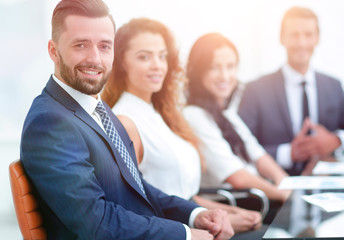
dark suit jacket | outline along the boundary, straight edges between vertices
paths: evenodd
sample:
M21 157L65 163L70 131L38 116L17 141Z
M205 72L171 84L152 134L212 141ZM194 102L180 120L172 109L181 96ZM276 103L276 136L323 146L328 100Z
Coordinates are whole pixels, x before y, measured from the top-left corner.
M197 205L179 198L167 195L143 181L146 192L147 198L141 194L137 184L128 170L120 155L105 133L89 114L51 78L41 94L35 99L30 109L24 124L21 143L21 160L38 193L44 216L45 225L48 230L49 239L181 239L185 239L185 228L180 222L187 224L191 212ZM133 145L125 130L108 106L104 104L132 158L136 164L136 160Z
M276 151L279 144L286 143L290 143L294 137L292 129L291 117L289 113L283 74L280 69L276 72L265 76L255 81L248 83L245 89L239 109L239 114L244 121L258 140L271 155L276 158ZM343 90L339 81L323 74L316 72L316 78L318 105L319 123L325 126L328 130L333 131L339 129L344 129L344 95Z

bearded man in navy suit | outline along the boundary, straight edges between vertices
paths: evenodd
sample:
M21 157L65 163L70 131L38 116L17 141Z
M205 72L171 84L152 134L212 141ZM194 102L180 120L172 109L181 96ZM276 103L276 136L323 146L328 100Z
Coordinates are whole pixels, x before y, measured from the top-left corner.
M316 160L332 153L337 149L342 150L344 142L344 93L340 82L333 78L315 71L310 65L311 58L319 40L319 32L318 19L314 12L307 8L293 7L286 12L282 21L280 37L280 41L286 49L288 60L286 64L276 72L262 77L256 81L247 84L239 109L239 114L259 141L264 147L290 175L300 175L309 160ZM305 89L306 98L304 96L303 85ZM303 102L303 98L308 100Z
M25 120L21 143L21 160L28 175L36 189L49 239L213 239L227 239L234 234L226 214L220 210L206 210L193 203L165 194L147 183L139 176L139 180L135 179L124 161L120 152L108 136L96 107L101 101L99 94L108 78L112 65L114 53L115 24L106 5L100 0L61 0L55 8L52 19L52 39L48 43L49 54L55 65L55 71L40 95L35 99ZM105 103L103 103L136 169L137 165L133 145L123 127Z

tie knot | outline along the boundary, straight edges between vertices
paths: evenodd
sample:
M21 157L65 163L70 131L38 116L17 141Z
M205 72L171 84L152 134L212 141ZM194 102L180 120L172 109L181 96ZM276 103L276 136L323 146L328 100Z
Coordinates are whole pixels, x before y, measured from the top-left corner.
M301 85L304 89L306 85L307 84L305 80L304 79L301 83Z
M106 113L105 107L104 106L102 102L100 100L97 104L96 108L95 109L96 112L101 115L105 115Z

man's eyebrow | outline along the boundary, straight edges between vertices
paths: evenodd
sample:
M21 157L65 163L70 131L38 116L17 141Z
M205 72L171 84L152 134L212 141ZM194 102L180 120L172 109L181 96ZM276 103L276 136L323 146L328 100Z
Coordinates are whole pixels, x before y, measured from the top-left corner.
M110 40L102 40L101 43L113 44L114 41Z
M83 38L77 38L75 39L74 40L73 38L72 43L79 42L92 42L90 40Z
M83 43L87 43L91 42L91 40L84 38L77 38L73 40L72 39L72 43L81 43L79 42ZM113 44L114 41L110 40L101 40L101 43Z

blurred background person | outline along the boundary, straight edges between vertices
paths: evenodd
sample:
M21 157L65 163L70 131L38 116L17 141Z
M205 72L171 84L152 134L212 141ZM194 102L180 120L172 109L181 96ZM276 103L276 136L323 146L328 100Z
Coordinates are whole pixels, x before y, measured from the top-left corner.
M286 63L277 71L247 84L239 110L240 115L252 132L263 146L290 175L300 175L310 158L322 157L332 153L338 148L343 148L344 140L344 94L341 84L338 80L318 72L310 64L313 53L319 41L319 29L318 18L312 10L300 7L292 7L284 15L281 26L280 39L281 44L285 47L288 59Z
M277 185L288 175L278 166L274 160L257 141L237 114L237 108L230 105L234 92L238 85L237 76L237 70L239 59L238 51L232 42L218 33L210 33L202 36L195 42L190 52L187 65L188 89L187 106L184 110L184 115L190 125L201 141L200 149L205 159L206 165L206 171L202 177L202 186L218 187L226 183L237 189L248 188L256 188L264 191L270 200L277 200L279 206L288 196L289 192L277 189Z

